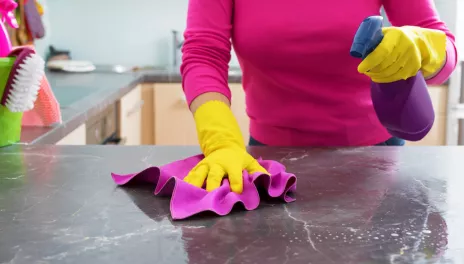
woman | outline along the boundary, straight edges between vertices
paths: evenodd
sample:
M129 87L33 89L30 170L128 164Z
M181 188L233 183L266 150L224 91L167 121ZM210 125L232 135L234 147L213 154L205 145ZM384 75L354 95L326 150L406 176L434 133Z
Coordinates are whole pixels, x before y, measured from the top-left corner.
M232 191L240 193L242 189L242 171L267 173L247 152L242 134L230 109L231 95L228 86L228 67L232 41L243 72L243 86L246 94L247 112L250 118L250 145L291 146L339 146L404 145L404 140L391 137L377 119L370 98L370 79L379 82L391 82L412 77L420 70L424 74L428 84L440 84L448 78L455 67L457 56L453 36L438 16L432 0L332 0L322 1L302 0L283 1L271 0L189 0L187 27L184 34L183 59L181 68L184 91L195 120L200 146L206 158L187 175L186 181L201 188L206 180L206 189L210 191L218 187L225 176L229 178ZM382 4L393 27L383 28L384 38L377 48L361 62L357 59L350 57L349 51L355 34L362 20L371 15L379 15Z

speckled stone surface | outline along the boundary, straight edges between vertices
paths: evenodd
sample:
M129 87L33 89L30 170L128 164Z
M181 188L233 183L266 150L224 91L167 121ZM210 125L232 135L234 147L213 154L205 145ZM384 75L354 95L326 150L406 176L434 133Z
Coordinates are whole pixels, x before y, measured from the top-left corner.
M141 83L181 83L181 77L178 71L166 70L154 70L152 71L130 72L121 74L100 72L84 73L71 73L49 72L46 73L48 79L61 108L63 120L62 124L50 128L36 127L23 127L21 135L21 143L30 144L54 144L85 122L91 117L97 114L129 92L137 85ZM234 83L241 83L241 73L237 71L229 73L229 82Z
M298 177L296 202L289 204L265 200L257 210L247 212L239 208L230 215L223 217L205 215L182 221L172 221L169 216L169 199L153 196L153 187L135 186L126 189L116 187L109 172L129 173L139 171L149 166L163 164L200 153L196 147L110 146L26 146L17 145L0 149L0 263L30 264L41 263L140 263L173 264L182 263L197 264L240 263L304 264L354 263L464 263L464 147L377 147L346 149L303 149L256 147L249 150L254 156L277 160Z

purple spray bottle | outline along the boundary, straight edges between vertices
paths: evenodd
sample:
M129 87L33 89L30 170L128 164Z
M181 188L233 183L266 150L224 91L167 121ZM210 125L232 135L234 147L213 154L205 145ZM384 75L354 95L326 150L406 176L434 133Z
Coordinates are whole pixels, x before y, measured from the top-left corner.
M425 137L432 127L435 116L430 96L427 89L427 85L421 72L419 71L416 76L407 79L389 83L371 83L371 96L374 108L379 120L391 135L397 137L410 141L418 141ZM363 20L357 31L350 52L351 56L364 59L379 45L383 38L382 30L383 18L380 16L371 16Z

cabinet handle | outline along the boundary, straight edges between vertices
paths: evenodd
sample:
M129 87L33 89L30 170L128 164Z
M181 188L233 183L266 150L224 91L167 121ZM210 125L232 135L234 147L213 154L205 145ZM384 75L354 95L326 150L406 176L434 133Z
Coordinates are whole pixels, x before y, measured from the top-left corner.
M176 104L182 106L186 106L187 104L187 99L184 93L183 92L180 96L180 97Z
M121 138L117 137L118 138L113 138L107 141L109 142L105 143L108 145L125 145L127 140L127 138L125 137Z
M136 103L132 109L128 111L126 116L128 117L132 115L133 114L137 113L143 106L144 102L145 101L141 100L140 101Z
M100 132L98 128L96 128L94 132L95 134L95 138L99 143L101 141Z
M464 110L464 104L458 104L456 105L451 107L452 110L456 111L460 111Z

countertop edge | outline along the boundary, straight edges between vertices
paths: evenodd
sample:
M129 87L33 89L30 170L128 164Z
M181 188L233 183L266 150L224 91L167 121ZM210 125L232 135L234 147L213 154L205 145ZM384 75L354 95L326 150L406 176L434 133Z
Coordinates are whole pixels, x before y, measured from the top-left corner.
M22 130L21 141L17 144L21 145L50 144L55 144L65 137L77 128L88 121L90 117L94 116L102 112L109 106L117 102L118 100L131 91L138 85L146 83L181 83L181 78L180 74L175 74L168 72L147 72L143 73L135 74L133 80L126 84L122 84L109 92L108 90L102 90L91 95L92 99L85 97L69 106L61 109L62 113L66 112L67 116L63 118L63 122L51 127L31 127L23 126ZM229 77L229 83L241 83L242 75L233 75Z
M55 144L77 128L88 121L90 117L94 116L102 112L110 105L115 103L121 98L132 90L138 85L146 83L181 83L182 79L180 74L167 71L149 72L142 72L134 73L132 80L129 76L129 81L110 89L100 90L88 96L89 98L85 97L71 105L62 109L62 114L64 114L63 122L52 127L22 127L21 141L17 144ZM242 83L242 74L231 74L228 79L229 83ZM438 86L439 87L447 86L448 82ZM101 84L96 83L95 88ZM62 77L55 77L59 79Z
M77 113L66 122L59 124L54 127L48 132L44 134L30 142L27 144L55 144L70 133L81 125L85 123L90 117L96 115L100 113L110 105L115 103L121 98L132 90L138 85L142 83L142 78L139 77L131 83L120 88L115 90L113 93L102 96L102 100L98 102L87 108L83 108L80 112Z

